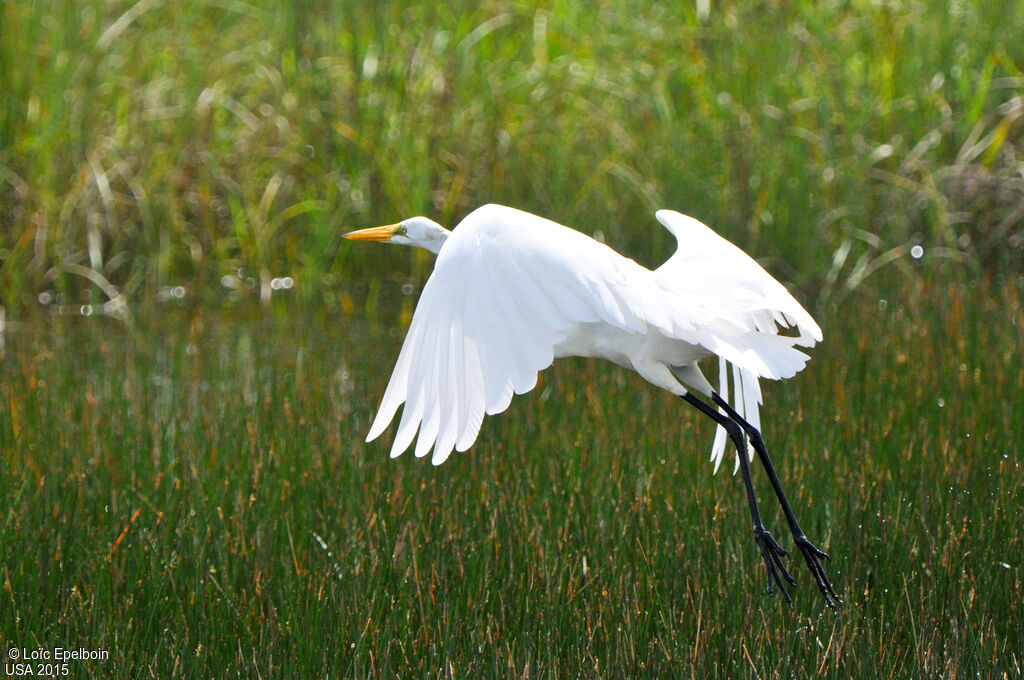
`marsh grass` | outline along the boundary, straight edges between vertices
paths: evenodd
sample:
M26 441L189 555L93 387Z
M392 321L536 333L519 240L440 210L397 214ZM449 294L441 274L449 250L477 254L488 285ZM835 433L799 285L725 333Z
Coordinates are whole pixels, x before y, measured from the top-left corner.
M339 324L331 317L294 318L285 307L234 320L200 310L161 314L130 331L113 320L58 317L9 337L0 396L2 585L0 636L6 646L107 648L110 660L76 663L74 677L695 677L1020 677L1024 472L1021 459L1021 282L953 284L939 270L880 291L886 300L855 298L822 314L827 340L798 379L767 386L766 434L806 532L834 555L829 570L847 602L839 615L828 613L799 565L794 608L765 595L738 478L707 464L712 429L672 399L611 365L578 359L560 363L502 416L488 418L475 448L438 468L410 457L388 461L384 444L362 442L401 336L385 325ZM778 537L786 536L780 515L768 512Z
M0 644L27 649L79 646L110 651L109 661L74 663L72 677L967 677L1019 677L1022 672L1022 351L1020 174L1023 6L1019 3L725 3L699 15L700 2L639 9L632 3L426 3L86 2L0 5ZM827 335L806 372L786 384L767 386L766 434L805 530L836 558L829 570L848 603L835 617L804 582L791 609L764 595L738 479L705 463L712 430L686 409L623 371L591 361L563 361L502 416L488 419L475 449L437 469L417 460L387 461L385 443L362 443L430 258L407 250L341 248L340 232L422 212L449 224L487 200L517 205L581 228L650 265L675 245L646 215L667 206L697 215L753 253L810 302Z
M403 253L352 255L338 244L343 230L425 213L450 225L482 202L504 202L606 236L633 256L652 262L664 257L672 244L649 219L655 208L672 207L697 215L748 248L785 266L797 284L855 286L864 272L856 263L887 263L885 255L916 244L986 268L1018 270L1024 245L1020 176L1023 11L1019 2L820 3L770 6L754 2L729 3L702 15L692 2L639 8L632 3L560 3L555 7L493 2L332 4L248 2L4 3L0 52L0 300L12 317L59 298L122 315L126 303L149 305L172 288L203 304L274 296L273 279L292 276L299 296L341 308L368 295L356 282L371 280L377 291L398 257L417 282L430 270L424 260Z

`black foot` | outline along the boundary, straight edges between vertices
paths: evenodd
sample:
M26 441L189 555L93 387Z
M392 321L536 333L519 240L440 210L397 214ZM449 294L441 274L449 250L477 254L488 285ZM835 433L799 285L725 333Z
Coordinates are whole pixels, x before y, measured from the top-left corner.
M782 557L789 557L790 553L780 546L766 529L755 529L754 536L765 564L767 575L767 593L774 593L774 587L778 586L787 604L791 605L792 601L784 583L783 579L792 586L796 586L796 581L790 574L782 562Z
M842 604L843 600L839 597L824 571L821 560L825 559L831 561L830 557L815 546L802 534L794 539L803 556L828 606L835 612L837 605Z

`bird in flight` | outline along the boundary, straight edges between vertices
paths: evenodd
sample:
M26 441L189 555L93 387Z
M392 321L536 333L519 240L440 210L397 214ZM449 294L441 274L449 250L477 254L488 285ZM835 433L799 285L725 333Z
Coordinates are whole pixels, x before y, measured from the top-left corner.
M790 556L763 525L748 464L756 454L765 470L797 546L830 609L842 602L821 565L828 555L811 543L799 526L760 434L760 378L786 379L803 369L809 357L797 347L810 347L823 338L818 324L790 293L747 254L697 220L671 210L658 210L655 218L677 238L678 249L664 264L652 271L578 231L523 211L490 203L475 210L451 231L422 216L391 225L349 232L344 238L421 247L437 255L435 266L424 287L367 441L377 438L392 421L400 405L405 404L390 453L396 458L416 440L415 454L441 465L454 450L466 451L476 440L484 416L504 412L514 395L526 393L535 387L539 373L561 356L601 357L637 372L643 379L685 400L718 425L711 455L717 469L723 458L728 438L734 444L752 519L754 538L766 568L768 593L777 586L788 604L791 600L785 584L797 585L781 558ZM720 388L716 391L698 367L699 361L718 356ZM730 366L733 379L731 404L728 390Z

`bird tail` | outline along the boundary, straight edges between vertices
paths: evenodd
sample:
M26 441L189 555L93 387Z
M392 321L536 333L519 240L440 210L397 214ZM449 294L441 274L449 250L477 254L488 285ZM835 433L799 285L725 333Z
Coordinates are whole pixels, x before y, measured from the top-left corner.
M759 406L762 402L762 396L757 375L719 357L719 393L723 400L729 401L729 367L732 367L733 396L731 403L738 414L751 425L760 430ZM720 424L716 429L716 433L712 448L711 459L714 463L714 471L717 471L723 459L728 440L727 432ZM753 458L754 450L748 441L747 454L749 459ZM734 468L734 475L739 466L738 452ZM725 413L719 408L719 413Z

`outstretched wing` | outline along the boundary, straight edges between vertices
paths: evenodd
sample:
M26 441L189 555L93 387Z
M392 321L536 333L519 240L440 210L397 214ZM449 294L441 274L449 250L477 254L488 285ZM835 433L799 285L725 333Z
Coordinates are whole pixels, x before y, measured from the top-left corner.
M655 216L678 240L677 252L655 272L660 284L667 289L687 298L687 308L697 326L712 329L707 338L713 344L727 343L726 335L730 333L737 336L748 334L778 335L778 326L796 329L796 335L780 337L779 347L796 345L810 347L823 338L820 327L785 287L770 275L746 253L696 219L671 210L659 210ZM762 373L763 377L782 378L792 376L786 361L782 361L777 369ZM767 355L772 354L772 347L766 346L762 351ZM716 347L707 347L718 354ZM770 357L764 363L772 364Z
M685 304L699 331L699 343L720 357L720 395L729 400L729 364L732 368L732 403L737 412L756 427L760 428L758 408L762 400L758 377L788 378L803 368L808 358L797 346L810 347L822 339L821 328L784 286L771 276L746 253L694 218L669 210L660 210L655 217L677 238L678 248L675 254L654 272L660 284L686 300ZM726 431L719 426L712 449L716 470L722 459L726 445ZM795 333L781 334L779 328L794 329Z
M484 417L506 410L514 394L522 394L535 387L538 372L553 363L555 346L578 324L600 322L639 333L647 329L645 317L656 312L643 310L629 286L640 274L653 282L653 273L585 235L548 220L510 208L490 204L473 212L454 230L442 248L420 298L393 373L367 440L378 437L392 420L400 404L406 403L391 450L392 457L399 455L416 439L415 455L424 456L433 448L432 463L441 464L454 448L464 452L475 440Z
M719 354L743 371L743 403L755 402L752 415L756 419L757 377L788 377L804 366L807 356L792 347L820 339L820 330L794 299L750 258L706 227L677 213L659 212L658 217L681 241L680 251L654 273L579 232L513 208L490 205L475 210L454 230L441 249L432 274L424 288L394 370L367 439L379 437L404 402L405 406L390 453L394 458L416 441L415 454L422 457L433 449L432 463L441 464L454 449L464 451L476 440L484 415L506 410L513 396L533 389L539 372L553 363L556 348L571 334L575 341L607 328L625 331L617 340L630 344L626 337L643 336L631 346L646 360L644 337L658 335ZM776 322L798 326L799 338L777 335ZM610 358L603 350L577 347L575 353Z

